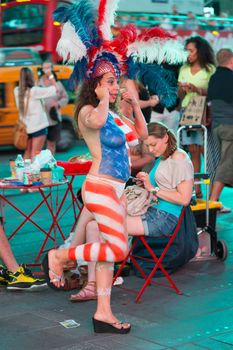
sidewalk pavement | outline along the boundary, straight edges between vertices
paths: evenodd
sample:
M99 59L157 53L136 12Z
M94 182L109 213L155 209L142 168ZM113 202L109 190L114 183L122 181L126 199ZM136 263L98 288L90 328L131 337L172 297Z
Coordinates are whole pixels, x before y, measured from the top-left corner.
M80 303L71 303L68 299L73 292L54 291L49 289L39 292L10 292L0 288L0 350L45 350L50 349L73 350L141 350L180 349L184 350L209 349L215 350L233 349L233 263L233 213L222 214L217 217L217 229L218 239L224 239L228 245L229 257L224 263L214 257L208 260L191 262L172 275L174 280L182 291L183 295L177 295L173 290L160 286L148 286L139 304L134 302L135 295L127 290L117 287L113 287L112 298L112 307L118 318L132 323L132 331L127 335L94 334L91 321L92 316L95 310L95 301ZM41 244L42 235L29 225L12 239L11 244L19 262L29 263ZM129 289L139 289L143 280L133 275L124 279L124 288ZM70 319L75 320L81 326L71 329L66 329L59 323ZM224 189L223 196L224 205L232 206L231 198L232 194L232 189ZM71 216L63 219L63 229L68 235ZM28 194L23 197L30 204L37 199L38 194ZM12 216L13 220L8 218L7 226L10 232L17 217ZM15 201L22 204L22 195L15 194ZM37 218L46 224L46 212ZM166 282L165 278L159 278L155 281Z

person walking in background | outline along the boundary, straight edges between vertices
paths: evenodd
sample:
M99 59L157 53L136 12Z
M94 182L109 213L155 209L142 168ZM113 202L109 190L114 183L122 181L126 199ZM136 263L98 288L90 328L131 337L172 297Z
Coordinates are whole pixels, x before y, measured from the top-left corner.
M180 20L179 16L180 16L179 12L177 8L178 7L174 5L173 7L172 5L172 13L171 11L172 19L172 27L173 29L177 29L177 28L181 29L182 26L181 26L180 22L179 24Z
M58 142L61 136L62 118L60 112L60 108L68 103L68 96L61 82L57 82L57 92L55 96L52 96L45 99L45 108L47 115L49 124L48 128L47 141L47 148L52 152L50 153L55 154L56 150L56 142ZM38 82L38 85L42 87L48 87L53 85L53 83L49 77L53 74L56 80L56 77L52 70L52 63L47 61L42 64L42 71L43 73Z
M33 72L29 67L25 67L21 69L20 74L19 86L14 89L15 98L17 107L19 111L20 120L21 119L25 122L28 135L28 140L27 147L24 154L24 159L33 159L33 157L41 151L43 147L46 140L48 129L48 125L49 125L43 102L43 99L48 97L55 96L57 91L57 84L53 75L51 73L50 78L52 86L46 87L41 87L35 86L35 82Z
M184 19L183 28L183 29L188 30L198 30L199 28L199 24L198 20L195 15L194 15L192 11L188 11L187 16L188 17Z
M27 269L24 265L19 265L16 260L11 249L9 242L5 234L2 224L2 219L0 216L0 259L2 260L6 267L0 266L0 286L6 286L7 290L14 291L25 291L38 290L46 287L47 285L44 279L40 279L36 278L32 275L31 271Z
M187 38L185 45L188 52L188 62L180 68L178 80L179 88L179 96L181 100L181 106L184 110L188 105L189 101L192 96L206 96L209 81L215 70L215 60L213 50L209 43L204 39L199 36ZM195 131L182 131L182 145L187 145L194 167L194 172L200 172L201 162L201 154L203 142L203 137L201 132ZM201 198L202 196L200 185L195 185L197 198Z
M210 199L215 201L219 200L219 198L224 186L228 186L233 187L233 111L233 51L230 49L221 49L217 54L217 60L218 66L216 71L210 79L207 98L210 103L212 125L213 131L220 145L221 153L219 165L217 167L211 192ZM223 212L230 212L232 209L223 207L220 211Z

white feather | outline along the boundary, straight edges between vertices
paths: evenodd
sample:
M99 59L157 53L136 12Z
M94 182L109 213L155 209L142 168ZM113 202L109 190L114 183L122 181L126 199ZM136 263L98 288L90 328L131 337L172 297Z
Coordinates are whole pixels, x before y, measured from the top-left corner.
M104 40L111 40L112 38L111 26L115 23L114 22L116 10L118 6L119 0L106 0L106 5L104 17L104 23L100 26L100 30L102 34Z
M87 56L87 51L86 47L81 40L76 32L74 27L71 23L70 20L63 25L62 30L61 38L59 39L56 50L57 50L58 54L64 59L62 60L67 60L68 58L68 63L74 63L82 59L82 58Z
M187 54L182 44L178 41L172 40L173 39L166 40L155 38L153 38L147 41L136 41L128 46L127 56L132 56L141 62L151 63L156 62L160 64L164 61L170 64L184 63L187 59Z

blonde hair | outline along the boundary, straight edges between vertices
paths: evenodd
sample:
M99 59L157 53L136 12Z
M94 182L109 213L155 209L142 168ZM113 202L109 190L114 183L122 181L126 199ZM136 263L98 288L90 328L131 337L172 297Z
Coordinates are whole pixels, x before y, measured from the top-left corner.
M19 88L19 92L18 96L19 100L19 111L21 115L24 115L24 103L25 95L29 89L33 87L35 85L34 76L32 70L29 68L25 67L20 70Z
M161 139L166 135L168 135L168 138L167 147L162 157L166 159L174 153L177 148L177 141L173 131L166 127L167 126L160 122L153 122L148 125L148 134L149 136L153 136L156 138Z

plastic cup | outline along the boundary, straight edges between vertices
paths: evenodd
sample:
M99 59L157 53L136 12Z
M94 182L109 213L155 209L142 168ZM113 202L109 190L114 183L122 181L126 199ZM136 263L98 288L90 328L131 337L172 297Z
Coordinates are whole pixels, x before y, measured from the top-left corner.
M48 185L52 183L52 170L49 168L41 168L40 171L40 177L41 181L44 185Z
M60 182L64 180L64 168L60 166L56 166L52 171L52 176L53 182Z

